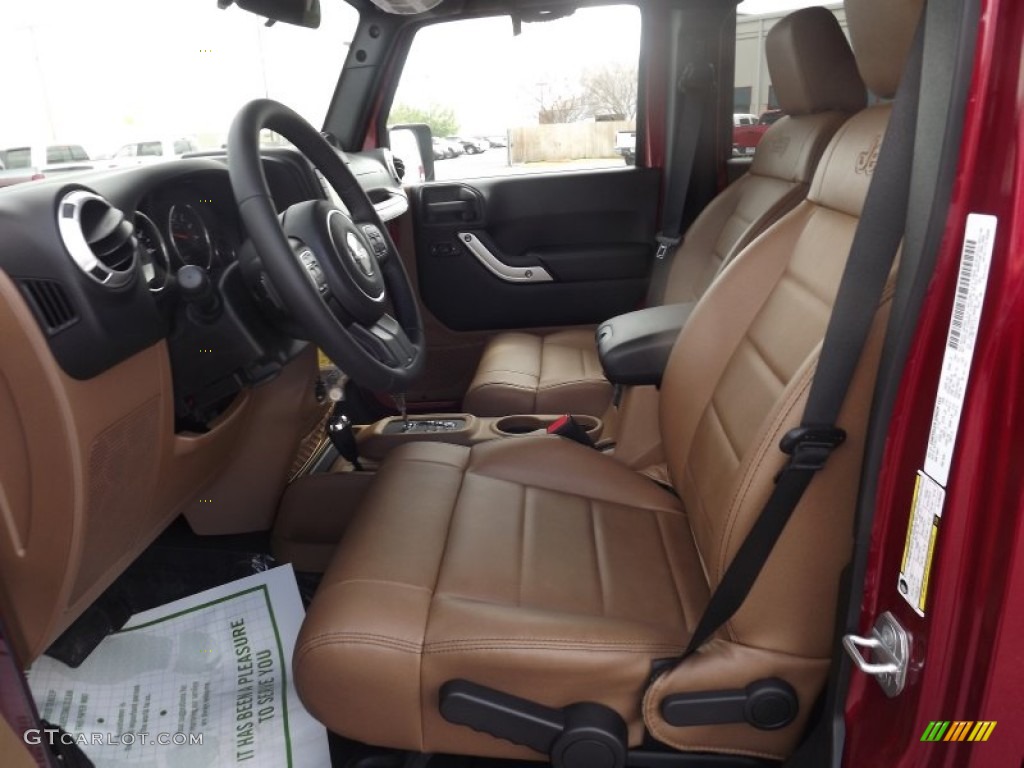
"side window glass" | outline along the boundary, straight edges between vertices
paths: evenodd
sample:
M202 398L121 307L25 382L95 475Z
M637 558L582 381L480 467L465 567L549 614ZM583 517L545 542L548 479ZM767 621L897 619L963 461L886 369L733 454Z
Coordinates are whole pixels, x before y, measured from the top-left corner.
M157 141L152 141L150 142L139 143L138 156L162 156L163 152L161 142Z
M47 163L59 163L71 161L68 145L52 145L47 147Z
M514 35L511 17L503 16L438 23L420 30L413 42L388 119L388 125L426 123L432 129L435 178L441 180L623 166L634 159L641 21L639 9L632 5L614 5L578 9L573 14L545 22L523 23L521 35Z
M4 160L6 167L10 170L27 168L31 166L31 151L29 147L20 147L7 150L4 154Z

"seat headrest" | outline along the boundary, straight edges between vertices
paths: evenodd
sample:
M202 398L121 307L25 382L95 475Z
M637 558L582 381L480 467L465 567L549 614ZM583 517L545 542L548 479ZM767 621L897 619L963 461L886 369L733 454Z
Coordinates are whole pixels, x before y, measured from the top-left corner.
M845 0L847 24L861 76L871 91L880 98L891 98L895 95L917 24L924 4L924 0Z
M858 71L857 63L838 22L832 12L820 7L811 7L791 13L775 24L766 37L765 49L768 67L779 105L788 115L803 115L828 111L857 112L866 105L866 90Z

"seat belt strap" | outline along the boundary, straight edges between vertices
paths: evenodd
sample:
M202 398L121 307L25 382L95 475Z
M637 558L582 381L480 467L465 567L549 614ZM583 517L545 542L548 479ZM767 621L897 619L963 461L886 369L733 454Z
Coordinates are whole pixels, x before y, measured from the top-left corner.
M661 211L661 230L656 237L656 251L647 298L648 307L661 304L673 255L682 238L682 230L688 192L707 101L714 83L714 70L710 63L689 62L684 69L678 81L677 107L667 123L671 138L670 153L666 162L667 175Z
M791 457L778 475L772 493L723 575L677 664L695 652L740 609L815 473L822 469L833 450L845 440L845 432L835 425L872 324L905 229L913 155L923 49L923 25L919 24L908 57L875 169L834 304L800 426L785 434L779 448Z

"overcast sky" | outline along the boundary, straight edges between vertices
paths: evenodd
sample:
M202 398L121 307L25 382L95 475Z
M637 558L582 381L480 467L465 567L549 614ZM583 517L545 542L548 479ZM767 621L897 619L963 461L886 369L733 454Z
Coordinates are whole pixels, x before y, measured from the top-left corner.
M0 0L0 92L4 96L0 122L0 148L27 143L69 142L83 144L92 153L110 153L126 142L192 135L212 141L221 139L239 105L264 94L287 103L317 125L321 124L356 24L356 12L340 0L322 0L323 24L317 31L280 24L265 29L259 19L238 9L218 10L213 0ZM509 19L476 20L432 27L419 34L402 84L401 99L424 107L437 102L456 105L464 134L499 132L536 114L537 102L577 80L582 71L610 61L635 62L638 56L639 18L635 7L584 9L568 19L525 26L521 37L513 37ZM746 0L739 10L757 14L809 4L808 0Z

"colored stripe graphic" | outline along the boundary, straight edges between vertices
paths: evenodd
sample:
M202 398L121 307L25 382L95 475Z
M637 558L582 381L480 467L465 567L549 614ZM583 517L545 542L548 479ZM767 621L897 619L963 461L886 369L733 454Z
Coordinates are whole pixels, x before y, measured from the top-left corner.
M930 721L921 737L921 742L936 742L940 741L951 742L983 742L988 740L995 728L997 721Z
M949 731L943 741L961 741L966 735L970 727L974 725L973 721L954 721Z

